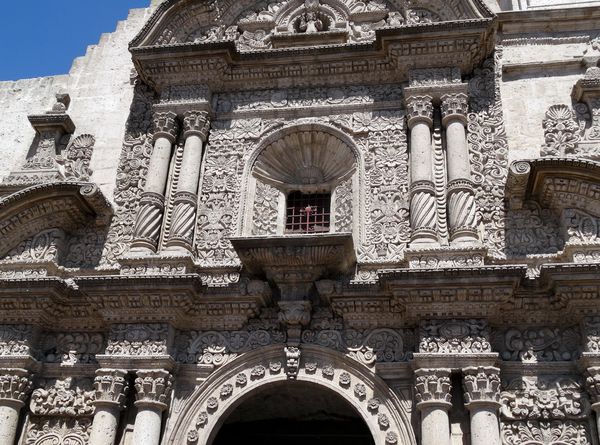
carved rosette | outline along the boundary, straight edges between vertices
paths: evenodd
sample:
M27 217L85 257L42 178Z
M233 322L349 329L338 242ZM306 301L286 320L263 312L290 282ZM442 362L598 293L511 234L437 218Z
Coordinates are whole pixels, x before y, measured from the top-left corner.
M167 370L141 370L137 372L137 378L135 379L136 399L135 405L140 408L157 408L163 411L168 407L169 400L172 389L173 379L172 375Z
M422 409L428 406L434 406L437 408L450 409L451 405L451 390L450 369L418 369L415 373L415 399L417 403L417 408Z
M500 408L500 389L501 381L499 373L499 368L493 367L470 367L463 369L463 387L466 406L470 409L479 405L491 405L497 408Z
M172 217L172 224L169 237L168 245L181 245L187 249L191 250L193 242L194 228L196 221L196 214L198 198L196 194L184 191L176 192L174 199L174 207Z
M208 112L204 111L186 111L183 116L183 126L184 138L188 138L190 136L195 135L201 138L204 143L207 139L208 134L210 127L210 120Z
M20 408L24 405L32 387L31 379L27 370L23 369L2 369L0 372L0 405L12 404Z
M159 237L162 223L165 205L165 200L163 196L152 192L146 192L142 194L140 202L140 208L134 231L134 238L133 245L137 247L141 246L149 248L155 251L158 246Z
M443 125L446 126L451 122L457 120L466 125L468 121L467 117L468 113L468 98L467 94L461 93L456 93L454 94L446 94L441 96L441 108Z
M417 239L422 240L437 241L436 220L437 216L436 205L435 191L433 183L426 181L420 181L411 184L411 191L410 216L413 240Z
M417 123L425 123L429 126L432 126L433 122L433 97L428 95L422 95L409 96L406 100L406 105L408 125L409 129L412 129Z
M153 117L154 133L154 139L155 141L160 138L164 138L168 139L172 143L174 143L178 135L179 127L177 120L177 115L173 112L165 112L161 113L155 113Z
M96 377L94 381L95 395L94 405L99 406L103 405L114 406L122 409L124 405L126 396L129 389L126 377L127 377L127 372L123 370L99 369L96 373Z
M460 179L448 183L448 200L449 216L450 234L452 240L465 237L470 238L477 238L477 209L475 199L474 185L471 181L464 179Z

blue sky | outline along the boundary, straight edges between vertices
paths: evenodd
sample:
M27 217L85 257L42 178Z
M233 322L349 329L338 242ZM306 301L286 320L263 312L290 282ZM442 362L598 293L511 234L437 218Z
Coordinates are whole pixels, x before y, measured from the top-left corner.
M0 18L0 81L63 74L67 73L74 58L84 54L88 45L97 43L102 33L114 31L118 20L126 19L129 9L148 6L151 0L3 0Z

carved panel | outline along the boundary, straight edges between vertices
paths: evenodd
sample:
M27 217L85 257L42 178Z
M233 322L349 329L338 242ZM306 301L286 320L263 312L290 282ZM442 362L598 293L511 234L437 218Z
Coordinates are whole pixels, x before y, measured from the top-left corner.
M49 380L41 382L42 387L34 390L31 397L30 408L31 413L36 416L65 417L85 417L92 416L94 412L93 401L96 393L92 390L92 381L84 379L78 380L71 378L67 378L63 380Z
M422 322L419 330L420 343L419 344L419 352L424 353L480 353L492 351L489 340L490 334L489 330L485 321L479 320L449 320L447 321L426 321Z
M258 235L260 236L277 234L277 226L279 211L279 202L280 192L276 188L257 180L254 204L253 209L253 224L252 235Z
M168 324L146 324L142 325L132 324L120 324L111 326L106 354L110 355L141 356L168 355L168 351L172 338L172 331Z
M96 363L96 355L100 354L104 351L105 341L103 334L99 333L75 333L48 333L44 336L44 340L42 350L44 357L44 361L51 363L60 363L64 365L87 364Z
M59 418L45 419L33 419L28 427L27 433L24 445L88 445L90 429L92 421L88 418L80 419L67 419Z
M526 363L572 360L576 359L580 356L581 348L581 336L578 328L574 327L565 328L535 327L526 329L512 328L495 332L494 339L494 349L499 351L504 360L528 362Z
M37 337L35 329L31 326L27 325L0 325L0 356L22 356L33 355L32 345Z

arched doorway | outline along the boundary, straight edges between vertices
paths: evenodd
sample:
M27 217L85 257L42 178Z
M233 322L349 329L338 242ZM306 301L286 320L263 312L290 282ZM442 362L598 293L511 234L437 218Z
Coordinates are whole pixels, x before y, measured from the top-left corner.
M256 392L234 409L225 421L217 434L213 445L236 445L240 443L249 443L259 445L276 445L284 443L288 445L374 445L374 441L367 425L353 407L341 397L331 391L307 382L285 381L267 386Z

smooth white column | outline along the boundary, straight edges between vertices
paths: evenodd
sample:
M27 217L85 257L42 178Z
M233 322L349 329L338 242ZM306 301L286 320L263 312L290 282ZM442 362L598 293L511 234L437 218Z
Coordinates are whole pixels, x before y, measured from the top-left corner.
M183 157L178 182L177 191L174 198L173 212L170 233L166 246L169 251L184 253L191 252L196 221L199 180L204 144L207 138L210 122L208 113L204 111L189 111L184 114L183 126L185 142Z
M23 369L2 369L0 372L0 444L14 445L16 438L17 429L19 424L20 413L25 404L25 401L31 389L31 382L27 370Z
M163 411L167 410L172 386L172 377L168 371L164 370L142 370L137 372L137 377L135 382L136 394L136 400L135 405L138 410L135 421L132 445L159 445Z
M410 220L412 232L412 240L411 244L434 243L438 241L436 229L436 208L435 191L433 177L433 161L431 128L433 124L433 110L432 97L427 95L407 97L408 126L410 130L410 159L411 187Z
M172 153L172 148L178 133L177 114L170 112L157 113L154 118L154 145L149 164L144 192L141 196L139 210L134 231L134 238L132 244L132 252L142 254L155 252L157 249L163 220L165 204L165 194Z
M471 441L471 445L501 445L501 440L498 413L501 406L500 399L500 382L499 369L494 367L486 366L470 367L463 369L463 386L465 393L465 405L470 413Z
M120 415L128 388L126 380L127 371L119 370L100 369L95 373L97 374L94 384L96 392L96 398L94 402L95 408L95 412L90 434L89 445L114 445L119 425Z
M451 392L450 369L419 369L415 371L415 384L417 407L421 415L421 445L451 445L450 426L448 412L452 406L451 401Z

